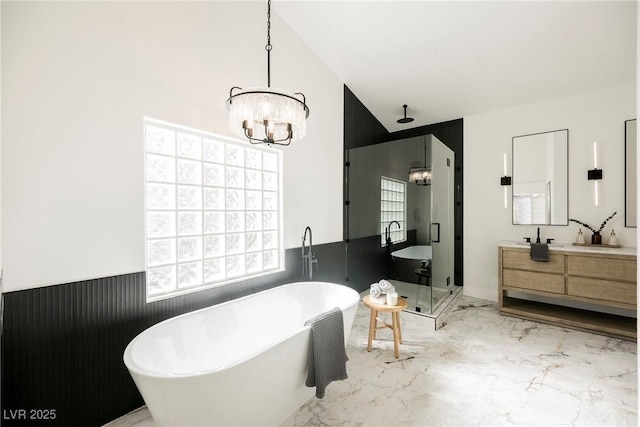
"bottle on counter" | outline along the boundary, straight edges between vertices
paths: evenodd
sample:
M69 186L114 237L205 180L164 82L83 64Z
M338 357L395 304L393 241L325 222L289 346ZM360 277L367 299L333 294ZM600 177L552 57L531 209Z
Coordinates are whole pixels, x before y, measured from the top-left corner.
M580 244L584 244L585 242L584 234L583 233L581 227L578 232L577 239L576 238L576 243Z
M615 235L615 230L611 229L613 230L611 231L608 243L610 246L614 246L618 245L617 238L616 233Z

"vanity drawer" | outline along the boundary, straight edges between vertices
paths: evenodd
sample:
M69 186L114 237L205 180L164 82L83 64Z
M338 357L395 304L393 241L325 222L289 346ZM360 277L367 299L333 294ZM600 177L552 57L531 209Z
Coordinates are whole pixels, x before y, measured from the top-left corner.
M565 281L563 275L524 271L517 270L503 269L503 287L519 288L520 289L561 294L565 294Z
M592 299L602 301L609 301L619 303L627 304L634 307L636 306L636 283L620 282L595 279L578 277L569 277L567 281L567 291L568 295Z
M636 280L636 270L637 264L636 260L630 259L601 258L597 257L579 256L570 256L568 259L568 274L574 276L578 276L635 282Z
M529 251L512 251L504 250L503 253L502 263L504 268L508 268L534 271L539 272L559 273L564 274L564 255L555 254L550 252L549 262L538 262L531 260Z

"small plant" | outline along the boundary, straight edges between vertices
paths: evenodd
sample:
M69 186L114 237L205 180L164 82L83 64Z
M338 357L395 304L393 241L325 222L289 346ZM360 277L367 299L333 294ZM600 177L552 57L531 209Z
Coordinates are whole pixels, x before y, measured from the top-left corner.
M599 229L595 230L594 228L587 224L578 220L569 218L569 221L575 222L585 227L590 230L594 233L599 233L605 226L608 221L614 217L617 213L617 211L616 211L602 222Z

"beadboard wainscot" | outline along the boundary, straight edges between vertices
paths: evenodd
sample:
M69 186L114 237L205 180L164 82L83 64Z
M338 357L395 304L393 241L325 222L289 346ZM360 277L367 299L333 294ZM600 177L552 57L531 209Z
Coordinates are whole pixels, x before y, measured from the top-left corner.
M498 246L499 306L501 314L607 335L637 342L636 296L637 290L637 249L628 247L616 248L604 246L580 246L569 244L551 244L549 248L549 262L537 262L530 259L530 248L528 244L513 242L500 242Z

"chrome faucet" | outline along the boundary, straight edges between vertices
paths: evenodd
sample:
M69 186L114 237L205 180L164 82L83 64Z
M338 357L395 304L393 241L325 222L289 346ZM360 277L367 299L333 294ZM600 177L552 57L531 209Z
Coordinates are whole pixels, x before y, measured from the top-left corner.
M313 265L316 264L316 270L318 261L312 251L312 233L311 229L308 225L305 229L302 239L302 279L310 281L313 280ZM306 242L307 232L309 233L309 243L305 254L305 246Z
M401 229L401 227L398 221L394 220L395 221L391 221L387 227L385 227L385 238L386 246L389 247L390 247L392 242L391 241L390 232L391 226L394 222L395 223L397 224L399 229Z

